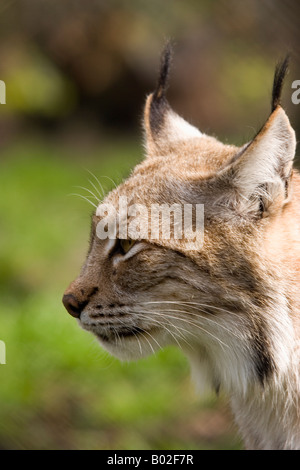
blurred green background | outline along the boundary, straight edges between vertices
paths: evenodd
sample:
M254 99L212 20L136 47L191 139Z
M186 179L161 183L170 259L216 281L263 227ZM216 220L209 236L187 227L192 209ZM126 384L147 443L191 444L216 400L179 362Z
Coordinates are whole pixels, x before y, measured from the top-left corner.
M270 110L270 94L275 63L288 52L292 52L292 61L283 96L283 103L298 134L300 130L299 108L291 103L291 82L300 78L299 2L272 0L166 1L36 0L2 0L0 7L0 79L6 83L6 104L0 105L0 339L6 343L6 365L0 365L0 449L235 449L241 447L224 398L198 397L191 382L188 363L178 350L170 348L140 362L123 365L101 350L91 335L78 328L76 321L67 314L61 303L62 292L79 271L87 250L92 206L85 200L72 194L92 196L78 185L93 191L94 173L107 191L129 174L130 170L143 156L141 122L144 100L155 84L160 52L167 38L174 38L175 54L169 96L173 108L203 131L235 144L246 143L265 121Z

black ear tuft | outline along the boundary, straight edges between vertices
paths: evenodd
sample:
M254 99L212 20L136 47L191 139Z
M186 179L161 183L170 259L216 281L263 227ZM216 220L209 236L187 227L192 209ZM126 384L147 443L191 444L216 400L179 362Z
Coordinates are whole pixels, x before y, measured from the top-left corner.
M280 100L282 89L284 79L288 70L289 61L290 57L288 54L283 61L277 64L275 71L273 84L272 95L272 112L275 110L280 103Z
M161 56L161 60L159 76L156 89L153 96L153 100L159 100L165 97L166 89L167 89L170 70L171 62L173 54L173 49L172 45L170 41L168 41L163 51Z
M149 122L151 131L154 134L158 133L163 124L165 115L169 107L165 94L167 88L173 49L170 41L168 41L162 53L161 58L161 62L159 75L156 89L152 96L150 108Z

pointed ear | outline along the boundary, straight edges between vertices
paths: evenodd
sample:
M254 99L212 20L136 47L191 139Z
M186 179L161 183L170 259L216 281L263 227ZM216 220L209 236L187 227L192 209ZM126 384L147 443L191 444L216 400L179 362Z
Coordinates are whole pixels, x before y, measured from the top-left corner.
M291 126L288 118L281 106L277 105L263 128L254 139L237 158L231 167L233 174L233 182L239 194L241 204L248 206L249 209L266 213L275 199L282 205L289 200L290 191L290 182L292 171L292 166L295 153L296 145L295 133Z
M155 92L148 96L145 106L144 113L144 127L146 136L146 144L148 156L162 155L173 143L196 137L201 138L202 134L198 129L191 125L173 111L170 106L166 98L166 91L168 83L172 53L171 43L167 43L162 55L159 77Z

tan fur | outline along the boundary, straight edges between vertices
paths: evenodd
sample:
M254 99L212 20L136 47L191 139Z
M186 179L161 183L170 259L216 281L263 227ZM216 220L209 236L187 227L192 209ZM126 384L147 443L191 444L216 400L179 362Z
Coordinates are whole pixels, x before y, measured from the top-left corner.
M98 239L95 233L99 215L94 215L91 247L86 261L79 276L66 291L65 304L70 312L80 313L79 325L95 334L104 348L121 359L136 359L168 344L178 345L190 359L194 378L217 390L221 387L229 396L234 415L248 448L263 449L300 449L299 361L300 259L300 176L296 171L290 176L291 163L295 152L295 135L281 106L277 106L263 129L250 145L239 148L221 143L214 138L202 134L179 119L171 109L166 108L157 127L151 125L151 95L147 100L145 110L145 129L146 159L135 168L130 177L108 195L103 203L112 203L117 209L120 196L127 196L130 202L143 204L147 207L154 203L205 204L204 243L196 252L187 250L184 240L141 239L127 254L114 251L115 241Z

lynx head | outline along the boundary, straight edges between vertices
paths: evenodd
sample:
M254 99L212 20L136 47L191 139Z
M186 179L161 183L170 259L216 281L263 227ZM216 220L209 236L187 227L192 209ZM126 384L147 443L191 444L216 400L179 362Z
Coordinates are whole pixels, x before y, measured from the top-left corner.
M138 359L170 344L178 345L203 372L208 382L215 388L222 386L226 389L237 388L243 391L252 383L264 384L269 377L285 369L293 331L288 310L288 300L283 292L286 279L274 261L280 266L281 256L278 252L281 228L292 201L292 163L295 152L295 134L279 101L282 83L287 67L287 60L277 67L274 80L271 115L259 133L248 143L240 148L232 145L224 145L215 138L206 135L177 115L171 108L166 97L171 51L168 45L163 54L157 89L146 100L144 119L146 157L133 171L130 177L111 192L99 206L93 216L90 246L86 261L77 279L70 284L63 298L64 306L83 328L95 334L104 348L122 360ZM149 228L153 219L152 207L182 208L186 205L193 208L204 207L200 227L192 215L195 243L192 248L185 237L176 237L175 214L169 218L172 222L169 237L162 237L160 229L154 237ZM109 239L98 235L110 221L113 227ZM120 200L127 203L128 211L120 216ZM124 218L128 228L131 223L131 232L119 228ZM134 224L134 216L139 212L139 229ZM156 220L161 230L162 216Z

